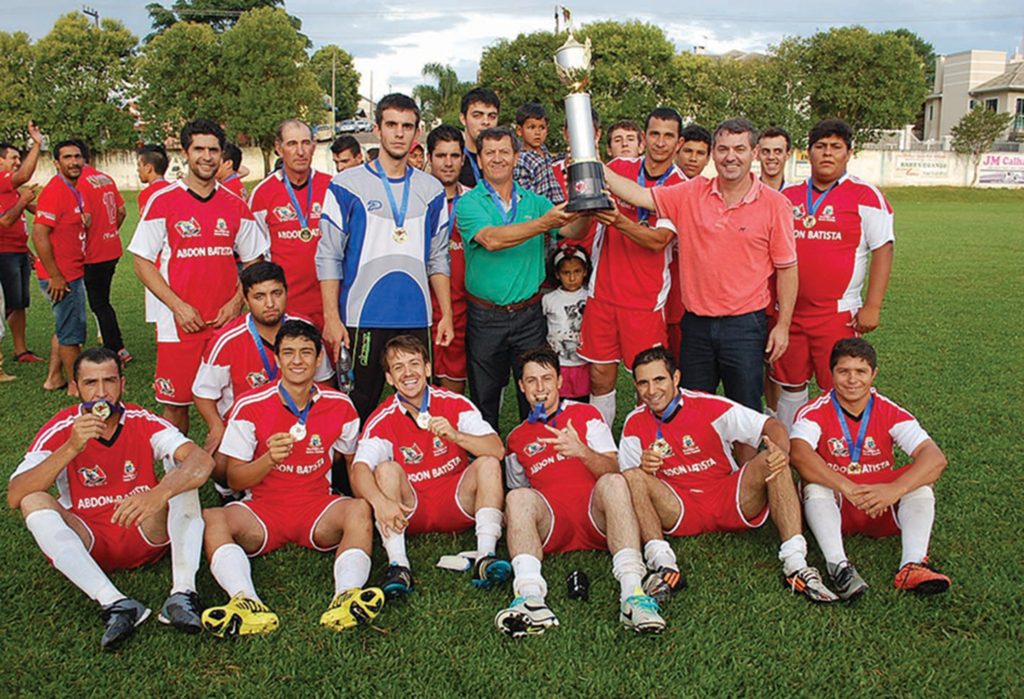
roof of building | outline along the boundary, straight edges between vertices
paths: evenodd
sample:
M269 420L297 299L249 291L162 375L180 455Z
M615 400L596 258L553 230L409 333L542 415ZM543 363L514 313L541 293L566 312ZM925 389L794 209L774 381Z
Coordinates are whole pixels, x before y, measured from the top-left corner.
M1001 91L1006 90L1019 90L1024 91L1024 61L1021 61L1010 64L1005 72L998 76L978 85L970 91L971 93Z

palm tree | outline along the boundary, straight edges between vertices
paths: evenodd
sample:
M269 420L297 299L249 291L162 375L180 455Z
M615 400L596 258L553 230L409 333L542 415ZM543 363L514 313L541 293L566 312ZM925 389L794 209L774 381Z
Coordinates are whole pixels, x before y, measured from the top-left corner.
M418 85L413 88L412 96L420 103L424 122L429 126L446 119L451 120L457 116L460 110L462 95L474 86L474 82L461 82L452 66L436 63L428 63L423 67L422 74L425 78L433 78L437 85L425 84Z

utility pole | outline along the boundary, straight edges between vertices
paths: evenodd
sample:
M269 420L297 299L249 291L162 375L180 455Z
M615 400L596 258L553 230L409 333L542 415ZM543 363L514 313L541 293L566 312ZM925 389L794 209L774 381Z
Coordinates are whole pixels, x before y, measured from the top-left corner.
M336 47L332 47L332 71L331 94L331 106L332 110L331 123L332 136L335 131L337 121L336 90Z
M559 11L560 7L556 4L554 9L555 29L555 33L557 36L560 32L559 23Z
M89 6L82 6L82 13L93 18L96 28L99 28L100 24L100 16L97 10Z

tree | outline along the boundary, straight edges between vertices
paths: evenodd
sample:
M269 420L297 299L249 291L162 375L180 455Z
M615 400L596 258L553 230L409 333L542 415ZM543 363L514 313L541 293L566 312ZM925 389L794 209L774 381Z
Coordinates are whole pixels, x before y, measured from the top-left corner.
M143 54L138 63L138 76L141 93L138 102L145 135L157 141L162 141L169 136L176 136L186 121L199 116L220 121L224 114L223 92L225 88L221 68L219 37L209 25L180 22L155 38L143 48Z
M968 158L973 167L972 187L977 183L979 166L983 156L998 138L1004 134L1014 116L1010 112L1001 113L991 110L979 104L963 116L957 125L951 129L952 138L951 147L953 151Z
M438 120L453 125L458 125L462 95L474 87L474 83L460 81L454 69L449 66L436 63L428 63L423 67L422 76L434 79L438 85L422 84L413 87L412 95L420 104L424 122L429 126Z
M233 27L244 13L264 7L283 7L285 0L176 0L169 9L158 3L150 3L146 8L152 23L153 33L147 36L144 41L148 42L180 21L209 25L216 32L221 33ZM301 29L301 21L296 17L288 16L296 31Z
M135 38L118 20L104 19L100 28L95 28L92 22L77 11L58 18L49 34L36 44L36 59L30 83L33 96L31 110L34 119L54 141L72 137L84 138L94 150L131 147L136 144L137 137L133 127L134 120L127 110L129 91L133 82Z
M288 118L312 119L321 107L323 94L309 63L305 39L295 28L283 10L271 8L261 8L243 15L235 26L221 36L222 56L220 71L224 79L223 110L229 136L236 139L243 136L263 151L265 168L268 172L277 126Z
M12 34L0 31L0 141L22 144L27 136L26 127L31 115L31 92L30 81L34 60L34 49L27 34L20 32Z
M353 56L336 45L330 45L317 50L309 61L323 94L332 95L332 69L336 103L334 105L335 119L353 117L358 107L359 95L360 73L355 69Z

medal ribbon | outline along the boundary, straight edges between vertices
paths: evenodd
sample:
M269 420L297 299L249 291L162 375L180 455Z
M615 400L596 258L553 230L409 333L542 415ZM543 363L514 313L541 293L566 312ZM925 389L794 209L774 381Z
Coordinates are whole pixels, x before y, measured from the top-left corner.
M109 406L112 414L124 413L124 408L122 404L101 399L95 401L85 402L80 405L83 412L90 412L95 405L99 403L107 403Z
M844 437L849 448L850 464L859 463L868 425L870 420L873 405L874 395L872 394L862 415L860 422L860 426L856 442L852 441L851 433L847 424L847 420L837 397L834 388L831 394L831 401L843 432Z
M412 172L413 168L407 164L401 182L403 186L402 202L401 209L398 208L389 179L378 162L375 172L381 180L388 199L392 214L397 228L403 228L407 213Z
M637 177L637 184L642 187L647 187L646 170L646 156L641 160L641 165ZM641 207L637 207L637 217L639 223L644 223L648 221L653 212ZM670 165L666 172L661 175L654 185L655 187L662 186L671 174L673 169Z
M310 399L304 409L300 411L287 390L286 391L280 383L278 385L278 392L284 399L286 406L290 412L298 418L299 425L305 425L311 408L314 402L312 398L316 390L315 385L310 387Z
M302 229L308 229L311 210L313 190L313 174L312 170L306 184L307 192L307 198L306 213L304 214L300 207L292 185L286 174L282 172L282 177L285 187L297 216Z
M464 151L464 157L469 160L476 180L478 183L482 179L477 161L476 156L468 151L468 147Z
M62 181L66 184L73 194L77 202L79 208L79 212L83 215L85 214L84 203L82 194L63 175L58 172L58 175Z
M532 408L527 420L531 425L540 422L545 424L549 423L544 403L539 402ZM560 403L558 408L550 419L551 426L557 428L557 417L562 411L562 407Z
M814 217L817 211L827 196L840 182L842 178L833 182L817 200L813 202L813 196L814 190L811 178L807 179L807 199L806 204L808 216Z
M416 405L399 394L397 394L400 402L402 402L411 407L416 408L420 414L429 412L429 405L430 395L429 386L424 389L423 397L420 404L417 409Z
M248 328L257 349L267 377L268 381L276 379L278 368L275 362L273 366L266 351L265 344L262 337L258 333L254 319L250 312L248 320ZM286 318L282 317L282 321Z
M457 203L461 195L461 191L457 191L451 202L449 210L449 232L450 236L454 232L456 224L456 209Z
M482 181L496 207L503 216L504 225L511 225L514 221L517 213L518 203L518 197L514 182L511 197L511 203L507 212L505 209L504 202L491 184L485 178Z
M661 416L657 418L657 429L656 431L657 439L662 439L662 426L667 419L671 417L674 412L677 408L681 399L681 395L677 392L675 396L666 407Z

